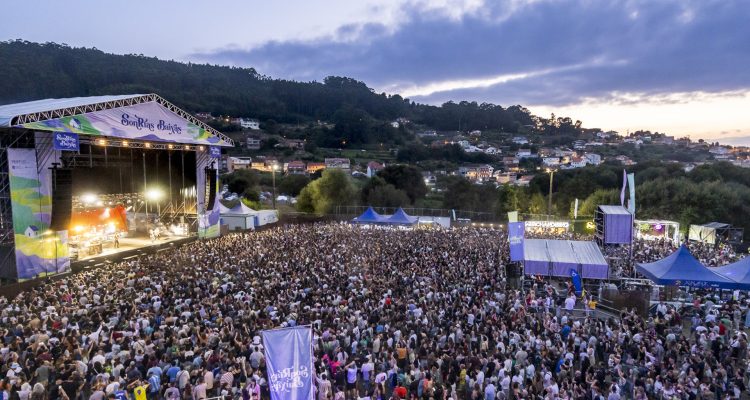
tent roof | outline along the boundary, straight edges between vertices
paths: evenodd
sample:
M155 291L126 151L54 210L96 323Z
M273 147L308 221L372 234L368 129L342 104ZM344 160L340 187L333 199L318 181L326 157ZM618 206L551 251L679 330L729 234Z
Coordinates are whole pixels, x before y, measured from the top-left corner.
M736 283L730 279L710 270L698 261L689 251L684 244L677 251L663 259L652 263L637 264L636 270L657 284L664 285L689 286L712 288L720 288L731 289L736 287Z
M418 218L407 215L402 208L398 208L396 212L384 221L385 222L391 224L410 225L415 224L418 220Z
M700 226L710 228L717 229L721 229L730 227L730 225L726 223L715 222L711 222Z
M207 125L190 114L170 103L156 94L133 94L129 95L110 95L53 99L47 99L4 105L0 106L0 128L8 128L32 122L38 122L116 108L151 102L157 102L179 116L202 128L223 141L225 146L233 146L233 141L228 137Z
M380 223L384 222L385 218L376 212L372 207L368 207L368 209L359 216L353 219L352 222L357 223Z
M248 207L240 201L235 207L229 208L220 203L220 215L251 215L258 214L258 212Z
M608 264L601 251L595 242L587 241L570 241L571 245L580 265L590 265L607 266Z
M750 256L730 264L719 267L711 268L711 270L738 283L741 290L750 290Z
M630 212L625 208L621 206L607 205L600 205L598 206L604 214L619 214L630 215Z
M549 262L550 258L547 249L547 241L543 239L523 239L523 249L524 261L538 261Z

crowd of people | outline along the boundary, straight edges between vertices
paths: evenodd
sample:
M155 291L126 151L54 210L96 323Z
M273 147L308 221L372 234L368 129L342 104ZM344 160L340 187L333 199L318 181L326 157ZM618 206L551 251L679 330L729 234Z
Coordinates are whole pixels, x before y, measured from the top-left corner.
M172 249L86 271L37 286L10 299L1 299L0 400L78 399L203 399L216 398L267 399L266 360L260 334L261 330L310 324L314 334L316 399L489 399L735 399L746 391L748 353L744 307L731 302L691 316L690 329L680 312L665 305L651 318L643 319L630 309L604 319L571 310L581 307L574 293L559 292L544 280L525 289L506 286L507 238L502 230L465 228L445 230L365 229L344 224L331 223L279 227L262 232L233 234L216 239L192 242Z

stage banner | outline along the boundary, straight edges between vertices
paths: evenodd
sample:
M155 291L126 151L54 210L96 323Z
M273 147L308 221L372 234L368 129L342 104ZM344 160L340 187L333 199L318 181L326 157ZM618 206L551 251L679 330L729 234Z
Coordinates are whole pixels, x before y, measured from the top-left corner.
M630 194L629 192L630 197L628 203L628 210L631 214L635 215L635 209L636 211L635 202L635 188L634 173L627 174L629 189Z
M70 267L67 238L67 231L55 232L48 231L52 204L49 169L38 169L36 153L35 149L23 149L11 148L7 150L15 246L17 279L22 280L44 277L68 271Z
M580 276L576 270L574 269L570 269L570 272L572 281L575 291L576 295L579 296L582 294L582 281Z
M508 224L508 229L510 252L510 261L522 261L524 258L524 251L523 247L524 235L525 231L524 222L513 222Z
M215 159L220 158L221 158L221 150L219 147L211 146L210 148L209 146L209 151L210 157Z
M74 133L60 132L55 132L53 136L53 146L55 150L66 151L79 151L79 139L78 135Z
M156 102L152 101L144 103L103 110L48 120L17 125L16 127L38 130L72 133L76 134L114 137L128 139L205 145L228 146L231 145L200 126L189 121Z
M627 175L626 170L623 170L623 179L621 192L620 194L621 206L624 206L625 197L627 181Z
M272 330L261 332L263 340L271 400L310 400L314 399L313 376L312 331L311 327L296 327L291 328Z

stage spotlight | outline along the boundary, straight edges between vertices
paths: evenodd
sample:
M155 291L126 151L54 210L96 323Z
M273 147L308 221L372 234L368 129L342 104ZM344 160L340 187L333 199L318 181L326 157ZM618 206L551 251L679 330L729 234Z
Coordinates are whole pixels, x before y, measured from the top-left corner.
M168 146L168 150L169 148L170 150L174 148L174 145L173 144L169 144Z
M78 225L73 227L73 231L79 233L83 231L84 229L84 227L80 225Z
M106 145L106 140L102 139L98 139L98 144L103 146Z
M204 147L202 146L200 146L198 147L199 151L203 151L204 149Z
M129 142L127 141L123 141L122 143L123 147L127 147L129 146Z
M143 145L147 148L150 148L151 146L151 144L150 143L146 143Z
M89 205L95 203L98 199L97 195L93 194L85 194L81 196L81 200L84 204Z
M146 199L152 201L159 200L164 196L164 192L160 189L156 188L152 188L152 189L147 190L145 194Z

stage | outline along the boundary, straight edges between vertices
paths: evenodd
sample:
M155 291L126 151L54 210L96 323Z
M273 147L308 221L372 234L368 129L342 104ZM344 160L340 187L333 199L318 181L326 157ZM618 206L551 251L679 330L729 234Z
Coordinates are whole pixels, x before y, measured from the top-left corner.
M110 256L114 256L124 252L130 252L139 249L147 250L150 246L156 246L183 241L184 239L188 239L191 237L179 236L172 236L168 237L160 238L152 241L149 237L125 237L119 239L119 247L115 249L113 243L108 243L103 248L101 253L93 255L79 256L76 261L86 261L98 258L107 258Z

